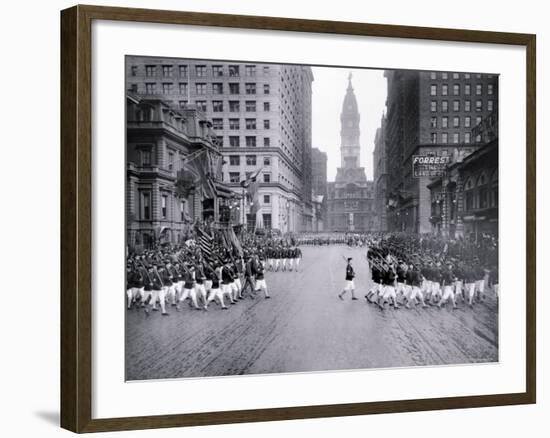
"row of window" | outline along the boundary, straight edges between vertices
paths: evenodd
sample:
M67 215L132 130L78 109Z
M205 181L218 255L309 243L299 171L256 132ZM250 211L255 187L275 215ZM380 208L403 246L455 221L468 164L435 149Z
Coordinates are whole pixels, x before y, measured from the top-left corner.
M228 147L241 147L241 136L228 136ZM247 147L257 147L258 144L256 136L245 136L245 141L244 145ZM225 147L224 137L219 135L216 140L219 147ZM270 137L263 137L263 147L270 147L271 145Z
M214 77L222 77L227 74L230 77L240 77L242 72L246 77L253 77L257 76L258 69L256 65L230 65L226 66L222 65L211 65L211 75ZM173 77L176 70L173 65L161 65L149 64L144 66L146 77L156 77L159 72L162 74L162 77L169 78ZM193 72L196 77L206 77L208 73L207 65L196 65L192 72L187 65L178 65L177 70L179 73L179 77L186 77ZM130 76L138 76L141 67L133 64L130 68ZM264 75L268 75L270 71L270 66L262 66L262 71Z
M139 156L140 162L142 167L148 167L152 166L152 150L149 148L144 148L139 151L140 157ZM170 171L174 170L175 156L174 152L168 151L168 162L167 167ZM257 155L246 155L245 158L246 165L255 166L257 165ZM229 155L229 165L236 166L240 165L240 155ZM263 158L263 167L271 167L271 157L267 156Z
M435 84L430 84L430 96L437 96L439 92L441 96L445 96L449 95L449 84L443 84L439 85ZM461 94L461 84L452 84L452 95L457 96ZM483 95L483 84L475 84L475 95ZM471 95L471 84L464 84L463 91L464 95ZM488 95L494 95L494 84L487 84L486 90Z
M230 130L236 130L240 129L241 123L240 119L236 118L228 118L228 125ZM212 118L212 125L213 129L218 130L224 130L224 118ZM257 129L257 120L254 118L245 118L245 129L250 130ZM263 122L263 129L270 129L270 120L266 118Z
M449 73L447 72L431 72L430 75L430 79L434 80L438 79L447 80L449 79ZM471 79L474 75L476 79L481 79L483 75L478 73L479 74L472 75L471 73L462 73L462 78L465 79ZM461 74L454 71L451 75L452 79L460 79ZM488 78L492 78L492 75L488 74L489 75L484 75Z
M150 191L141 191L139 201L140 199L140 220L152 220L152 195ZM163 194L160 198L160 209L161 219L168 219L168 213L169 198L167 194ZM179 206L180 220L183 221L185 220L185 201L179 201Z
M449 112L449 100L441 100L438 109L438 101L432 100L430 103L430 111L433 112L441 111L442 112ZM457 111L461 111L461 100L453 100L452 103L452 110L456 112ZM483 111L483 100L475 100L475 111ZM472 101L468 100L463 101L464 105L462 110L466 112L471 111L471 102ZM494 100L487 100L487 111L494 111Z
M478 177L475 183L473 178L469 178L464 185L464 189L465 209L466 211L491 207L498 207L498 174L495 170L491 181L484 172Z
M477 209L482 209L490 207L498 207L498 186L492 188L486 187L482 187L476 190L465 191L465 210L469 211Z
M438 117L434 116L430 118L430 128L448 128L452 126L454 128L458 128L463 127L468 128L472 127L472 117L470 116L466 116L462 118L459 116L453 116L451 119L452 125L449 124L450 118L447 116ZM475 123L473 126L477 126L482 120L482 116L475 116Z
M150 191L140 191L140 220L152 220L152 195ZM160 198L160 209L161 219L168 219L169 211L168 212L169 202L169 195L163 194ZM185 220L185 201L179 201L179 214L181 222ZM262 198L264 204L268 205L271 204L271 195L265 193ZM239 182L240 175L237 173L229 173L237 179L231 182ZM271 222L270 220L271 216L269 213L269 226ZM266 222L264 217L264 227ZM268 180L263 182L269 182Z
M234 183L239 183L241 180L241 174L238 172L229 172L229 182ZM264 173L262 177L263 182L266 183L270 183L271 181L271 174L267 173Z
M176 89L174 82L164 82L160 83L160 88L158 82L145 82L145 94L164 94L169 95L174 93ZM197 95L208 95L208 83L195 83L194 92ZM246 95L254 95L258 94L258 88L256 83L244 83L244 91ZM225 94L224 85L223 83L211 83L211 93L215 95L221 95ZM228 94L233 95L239 95L241 92L241 83L228 83ZM188 93L188 84L180 81L177 85L178 94L184 94L184 95ZM262 88L264 95L269 95L271 91L270 84L263 84ZM139 86L136 82L129 85L131 91L137 93L139 92Z
M263 213L262 215L263 223L263 227L266 231L272 228L272 217L271 213ZM256 214L247 214L247 225L248 229L254 229L256 226Z
M232 166L239 166L241 162L241 159L240 161L241 156L237 155L230 155L229 158L229 164ZM253 165L253 166L257 165L257 156L255 155L245 155L245 159L246 165ZM268 168L271 164L271 158L269 157L264 157L263 160L263 166ZM268 182L270 181L265 181Z
M430 135L430 140L432 144L445 144L449 143L449 133L444 132L440 133L432 132ZM460 133L451 133L451 139L453 144L457 144L462 143L467 144L471 144L471 133L467 132L462 135L462 138ZM481 137L479 134L476 138L476 142L481 142Z
M226 102L218 100L211 101L212 108L212 112L224 112L228 108L230 112L240 112L242 107L247 112L257 112L257 102L248 100L244 102L244 108L241 104L241 101L233 100ZM195 100L194 103L195 106L203 111L208 111L207 101L203 100ZM178 102L181 109L184 109L188 107L188 100L181 100ZM263 108L264 112L269 112L271 108L270 106L270 102L263 102ZM227 107L224 105L227 103Z

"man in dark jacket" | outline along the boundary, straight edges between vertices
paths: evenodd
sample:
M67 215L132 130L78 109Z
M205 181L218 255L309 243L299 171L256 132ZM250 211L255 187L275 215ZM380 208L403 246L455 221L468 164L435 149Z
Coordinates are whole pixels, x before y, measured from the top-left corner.
M151 279L152 285L152 295L151 300L152 310L154 311L158 310L156 306L158 301L160 305L162 314L164 316L168 316L165 305L166 290L163 283L162 276L162 272L163 268L156 264L150 268L149 273Z
M347 291L351 291L352 300L357 300L357 297L355 295L355 286L354 284L355 272L351 263L352 258L348 256L347 261L345 277L345 285L342 292L337 296L342 300Z
M255 293L255 289L254 276L255 275L254 264L251 256L246 254L246 259L244 271L244 283L241 293L243 297L245 292L248 288L250 291L251 298L254 298Z
M255 271L255 291L262 290L264 291L265 297L267 299L271 298L268 292L267 286L265 278L265 268L262 260L257 260Z

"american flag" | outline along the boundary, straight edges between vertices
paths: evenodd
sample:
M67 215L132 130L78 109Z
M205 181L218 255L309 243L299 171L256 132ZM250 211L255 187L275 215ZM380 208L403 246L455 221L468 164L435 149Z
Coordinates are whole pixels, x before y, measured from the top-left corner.
M198 244L201 250L203 256L208 262L212 262L213 258L212 254L213 240L213 236L209 235L206 231L199 227L197 229L198 240Z

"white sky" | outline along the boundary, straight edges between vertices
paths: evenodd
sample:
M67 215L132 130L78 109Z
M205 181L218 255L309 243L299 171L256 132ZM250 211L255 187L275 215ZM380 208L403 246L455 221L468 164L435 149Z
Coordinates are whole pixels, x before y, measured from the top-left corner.
M312 135L312 145L327 153L328 157L327 168L328 181L333 181L336 174L336 168L340 166L340 116L348 82L348 74L352 71L352 83L357 100L360 117L360 138L361 154L360 158L361 166L365 167L367 178L372 180L373 174L372 154L374 149L374 141L376 130L380 125L381 118L384 111L387 91L386 80L383 75L384 71L380 70L357 69L330 67L312 67L314 78L313 84Z

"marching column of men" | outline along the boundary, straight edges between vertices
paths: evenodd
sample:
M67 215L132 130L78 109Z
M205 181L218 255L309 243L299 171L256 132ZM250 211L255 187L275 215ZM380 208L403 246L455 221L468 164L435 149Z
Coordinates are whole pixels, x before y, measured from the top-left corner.
M265 256L267 260L267 270L276 272L280 270L283 272L288 271L293 271L298 272L301 258L302 258L302 253L299 247L282 244L275 244L266 248L265 249Z
M222 260L208 263L201 257L189 257L186 261L182 256L183 252L179 249L149 252L129 257L127 263L127 287L126 292L127 308L142 308L148 316L150 310L156 311L160 309L162 315L169 315L166 307L174 307L177 311L181 311L181 304L187 301L190 307L199 310L208 310L209 305L214 301L222 309L228 309L227 304L235 305L247 295L254 299L258 292L262 292L267 299L271 298L265 278L265 259L255 251L245 251L242 257Z
M206 258L196 241L192 241L190 246L182 245L147 251L142 254L129 256L127 262L127 284L126 295L128 308L143 308L148 316L150 310L156 311L160 308L162 315L168 315L167 307L174 307L177 311L181 311L181 305L187 301L190 307L199 310L207 310L212 302L216 303L224 310L228 309L228 304L235 305L247 295L254 299L258 292L263 292L266 299L271 298L265 276L265 271L298 272L302 253L293 239L276 239L254 236L243 236L241 244L244 249L240 255L219 245L214 247L210 256Z
M440 308L448 302L456 309L459 300L471 307L476 303L485 300L489 288L498 300L498 243L493 239L488 238L483 242L474 244L465 242L452 242L452 252L448 243L438 247L438 251L433 250L434 238L430 237L431 242L429 247L423 246L423 238L404 234L398 234L382 239L370 241L366 257L371 270L373 286L365 296L367 301L383 309L390 305L397 309L403 304L407 308L419 304L423 307L434 306Z

